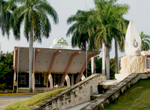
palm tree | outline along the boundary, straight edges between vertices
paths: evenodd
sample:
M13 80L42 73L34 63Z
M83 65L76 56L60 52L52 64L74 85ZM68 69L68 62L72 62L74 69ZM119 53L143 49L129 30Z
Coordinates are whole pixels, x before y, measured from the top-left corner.
M146 51L150 49L150 36L149 35L145 35L142 31L140 34L140 35L142 42L141 49L142 51Z
M71 33L72 37L72 41L71 39L72 45L74 47L76 47L77 46L83 50L86 50L86 43L90 44L89 45L89 50L91 50L95 49L94 45L92 44L95 42L91 41L94 39L89 39L89 35L85 27L85 25L89 17L93 12L93 10L88 11L84 11L78 10L76 14L72 16L69 17L67 21L68 25L69 24L75 23L74 24L70 26L68 30L66 35L69 36Z
M8 5L8 9L10 9L12 5L12 4L17 3L21 3L21 6L20 6L14 10L12 15L13 15L14 20L11 21L11 25L13 26L13 32L16 39L20 39L20 30L21 24L24 20L24 34L28 42L29 39L29 90L31 93L32 89L32 73L33 51L33 40L37 40L40 42L42 42L42 39L40 38L44 37L48 38L51 30L51 25L47 15L49 15L53 18L54 22L54 23L58 23L58 17L56 12L51 5L50 5L44 0L10 0Z
M124 20L122 22L123 24L118 23L117 26L118 24L123 26L120 26L123 28L119 28L117 29L121 30L116 33L115 32L113 37L115 41L115 73L119 73L119 68L118 53L118 43L119 45L119 49L122 53L124 51L125 41L124 43L125 35L126 31L128 23L129 23L129 21L123 18L120 19Z
M11 12L5 9L8 3L7 1L1 0L0 3L0 26L2 33L3 37L6 33L9 39L9 32L11 28L10 21L11 16ZM10 10L12 11L17 7L15 5L12 5Z
M95 14L95 10L85 11L78 10L76 14L72 16L69 17L67 21L68 24L74 23L75 24L71 25L67 32L66 36L67 34L67 36L71 34L72 36L72 45L73 47L78 46L82 50L86 51L84 50L89 50L90 51L95 50L94 41L94 37L90 37L90 33L89 35L87 28L86 27L86 23L91 15ZM94 58L91 58L91 61L94 62ZM86 45L88 42L88 49L87 49ZM90 66L93 68L93 65Z
M120 5L122 6L118 5L116 6L120 8L116 10L119 12L122 11L122 14L119 16L117 17L121 20L118 20L122 22L118 22L116 25L117 29L121 31L114 32L113 39L114 37L115 43L115 73L119 73L119 68L118 53L118 43L119 45L119 49L122 53L124 50L124 48L125 44L124 39L126 31L129 21L123 18L122 16L128 12L129 6L127 5Z
M120 35L122 35L122 32L125 28L124 29L125 25L123 18L122 20L122 15L125 14L128 8L124 8L128 6L116 5L114 4L116 0L108 0L110 1L102 0L95 0L96 9L97 13L97 14L96 18L95 16L91 19L89 19L89 24L88 24L90 29L87 29L91 31L90 32L91 34L93 29L94 30L93 33L95 37L95 44L98 50L100 48L98 47L103 47L103 74L105 74L105 64L106 66L106 74L108 80L110 77L110 71L109 58L110 60L109 54L109 50L111 47L111 43L113 38L116 39L120 40Z
M108 18L110 15L109 16L107 15L109 10L108 10L109 8L107 7L112 7L112 3L111 5L110 3L103 0L97 0L93 1L95 2L97 12L97 16L95 17L91 17L91 19L89 19L89 24L88 24L90 29L87 29L91 31L88 33L93 33L95 37L95 45L98 51L100 47L103 47L103 51L102 62L103 66L102 69L102 73L105 74L105 70L107 74L107 76L106 74L108 80L110 76L109 75L109 49L111 44L112 36L110 34L111 27L110 26L112 25L107 24L110 22ZM105 65L106 67L108 69L105 69ZM92 31L94 32L91 32Z

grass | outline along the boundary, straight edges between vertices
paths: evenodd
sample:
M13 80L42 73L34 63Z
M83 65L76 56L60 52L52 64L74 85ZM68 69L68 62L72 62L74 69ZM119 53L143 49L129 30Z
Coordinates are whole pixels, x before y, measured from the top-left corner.
M150 110L150 80L141 80L139 81L134 85L130 88L115 101L105 108L104 110Z
M58 89L51 91L43 93L41 93L32 97L29 99L23 101L17 102L6 107L6 110L27 110L35 106L36 105L37 105L42 102L46 100L59 93L67 89L69 87L65 87L65 88Z

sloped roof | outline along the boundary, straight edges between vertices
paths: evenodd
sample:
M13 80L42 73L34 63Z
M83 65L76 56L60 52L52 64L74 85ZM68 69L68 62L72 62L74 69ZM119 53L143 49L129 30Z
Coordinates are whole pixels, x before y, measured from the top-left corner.
M54 53L55 53L60 50L61 51L55 58L51 72L52 73L64 73L70 59L71 55L79 51L81 51L81 53L75 56L72 61L68 71L68 73L75 73L80 72L84 65L86 60L86 51L78 50L59 49L44 48L34 48L33 51L34 49L33 57L35 57L35 54L38 49L39 51L36 57L36 60L34 69L35 73L38 72L48 72L49 70L50 64L51 64ZM19 69L17 69L21 72L25 72L29 71L29 48L27 47L14 47L19 49L17 50L19 51L14 51L14 59L16 58L19 59ZM95 53L96 56L96 52L87 52L87 57ZM17 60L14 60L14 65L15 65L15 61L18 62ZM15 55L17 55L20 57L15 57Z

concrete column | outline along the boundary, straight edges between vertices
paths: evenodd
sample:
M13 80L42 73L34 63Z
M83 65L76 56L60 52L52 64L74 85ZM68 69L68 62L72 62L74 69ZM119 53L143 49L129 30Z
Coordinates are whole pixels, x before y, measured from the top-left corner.
M105 75L106 75L106 50L105 43L103 41L102 48L102 74Z
M94 70L94 65L95 67L94 62L94 57L92 57L91 60L91 73L94 74L95 73Z
M13 83L13 91L14 89L14 82L16 79L16 72L14 72Z
M32 83L33 93L35 89L35 77L33 72L32 75Z
M13 84L13 91L14 89L14 82L16 79L17 66L18 56L18 47L15 47L13 57L13 65L14 71ZM17 81L17 83L18 83L18 82Z
M62 77L60 86L64 86L65 80L67 82L67 86L70 87L70 79L68 75L68 74L63 73L65 74L62 76Z
M82 76L82 74L80 72L76 79L76 83L78 83L80 80Z
M80 79L83 80L85 79L85 76L82 74L80 72L76 79L76 83L80 82Z
M48 74L48 80L50 84L50 88L52 89L53 87L53 79L51 74Z
M66 74L65 79L67 83L67 87L70 87L70 79L68 75L67 76Z
M82 74L81 79L82 80L86 79L85 78L84 74Z

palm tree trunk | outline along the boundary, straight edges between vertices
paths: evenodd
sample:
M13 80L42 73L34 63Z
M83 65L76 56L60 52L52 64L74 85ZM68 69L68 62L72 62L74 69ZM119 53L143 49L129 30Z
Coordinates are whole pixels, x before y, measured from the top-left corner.
M109 51L109 47L106 46L106 77L108 81L110 78L110 60Z
M115 42L115 73L117 73L118 75L119 71L119 67L118 56L118 45L116 41Z
M106 69L106 51L105 42L102 42L102 74L105 75L106 75L106 71L105 73Z
M33 57L33 32L32 27L30 31L29 45L29 92L32 92L32 71Z

